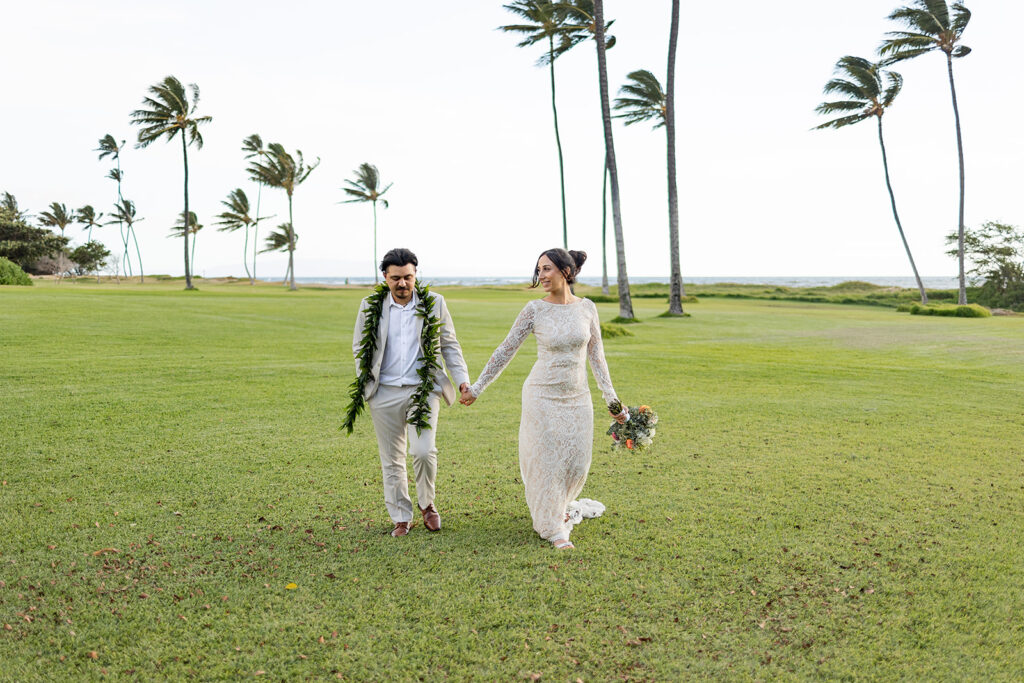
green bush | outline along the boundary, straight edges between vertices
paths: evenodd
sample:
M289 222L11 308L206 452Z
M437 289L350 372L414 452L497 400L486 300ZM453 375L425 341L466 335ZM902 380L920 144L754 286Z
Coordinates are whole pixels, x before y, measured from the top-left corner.
M32 286L33 284L30 277L16 264L6 258L0 257L0 285Z
M607 323L601 322L601 330L602 338L610 338L626 336L634 336L633 333L621 325L613 323Z
M987 309L977 304L960 305L946 304L933 304L923 305L916 303L910 305L909 312L913 315L927 315L957 317L979 318L991 316L991 312Z

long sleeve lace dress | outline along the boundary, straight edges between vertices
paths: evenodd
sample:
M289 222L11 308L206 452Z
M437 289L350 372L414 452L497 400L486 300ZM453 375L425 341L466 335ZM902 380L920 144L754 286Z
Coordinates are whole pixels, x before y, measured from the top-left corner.
M597 307L587 298L569 304L556 304L540 300L530 301L520 313L506 338L495 351L470 391L477 397L508 365L531 331L537 338L538 358L523 387L519 447L520 468L534 529L543 538L550 541L569 538L571 526L565 522L567 504L576 498L586 481L592 457L594 410L586 375L587 358L606 404L616 398L604 355Z

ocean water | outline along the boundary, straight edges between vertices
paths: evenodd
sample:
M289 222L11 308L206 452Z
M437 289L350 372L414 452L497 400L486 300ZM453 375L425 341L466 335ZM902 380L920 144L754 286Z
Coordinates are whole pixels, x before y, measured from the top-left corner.
M832 286L849 281L862 281L889 287L917 288L913 277L897 276L844 276L840 277L820 276L756 276L752 277L728 276L684 277L684 284L714 284L718 283L759 284L793 287L811 287ZM520 276L494 277L444 276L433 276L423 273L420 280L435 286L481 286L519 284L528 283L528 278ZM296 283L315 285L364 285L373 284L373 279L364 277L326 277L296 277ZM958 285L957 277L922 277L923 285L929 289L956 289ZM659 283L668 283L668 277L630 277L630 284ZM601 277L580 277L580 282L588 285L601 286ZM610 285L615 286L615 279L610 277Z

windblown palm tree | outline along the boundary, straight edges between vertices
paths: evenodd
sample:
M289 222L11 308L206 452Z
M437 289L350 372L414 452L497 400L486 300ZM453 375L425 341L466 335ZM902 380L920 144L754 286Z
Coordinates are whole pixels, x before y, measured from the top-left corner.
M134 201L123 199L114 205L114 212L108 215L113 219L105 224L110 225L116 223L122 226L126 226L128 232L134 235L134 224L144 219L136 218L136 209Z
M149 88L150 96L143 99L144 108L131 112L132 123L143 127L138 134L137 148L143 148L164 136L170 142L180 131L183 154L184 178L184 209L181 216L189 215L188 172L187 147L193 143L200 150L204 143L198 127L213 120L211 116L195 116L199 101L199 87L194 83L189 85L192 94L191 103L183 85L175 76L167 76L163 81ZM188 230L183 231L186 289L193 289L189 260Z
M944 0L914 0L911 6L898 8L889 15L889 19L902 23L908 30L888 32L887 37L879 48L879 53L883 58L883 66L910 59L937 50L945 53L956 129L960 184L958 229L959 303L963 305L967 304L964 253L964 237L965 171L961 127L954 82L952 62L953 58L962 58L971 52L970 48L960 44L961 36L971 18L971 12L961 3L955 2L950 5Z
M232 232L245 228L245 244L243 250L243 263L251 284L254 284L254 276L250 274L247 261L248 255L249 229L255 228L259 220L250 216L250 205L247 197L243 190L239 188L232 191L226 200L221 202L227 210L217 215L220 220L216 223L221 226L218 230Z
M5 190L2 199L0 201L0 209L4 209L12 218L12 220L25 220L27 217L27 213L19 208L18 203L15 196Z
M92 242L91 234L94 227L102 225L100 221L103 215L102 213L97 214L91 205L86 205L75 211L75 221L83 225L83 230L88 230L87 242Z
M280 143L269 143L266 158L251 161L248 170L251 177L268 186L282 189L287 193L289 210L289 221L280 225L278 230L284 229L293 233L293 195L296 187L307 179L309 175L320 163L320 158L307 166L301 151L296 151L295 157L288 153ZM294 234L288 242L290 289L296 290L293 259L295 243Z
M185 229L184 213L179 214L176 223L172 227L169 237L186 237L192 234L191 247L191 263L194 267L195 258L196 234L205 226L199 223L195 212L190 211L188 214L188 230Z
M117 203L123 203L122 184L124 173L120 165L121 151L126 144L123 139L119 144L114 137L109 133L99 140L97 149L93 151L99 152L98 159L102 160L109 156L116 162L116 167L110 170L107 177L117 182ZM141 254L137 238L131 227L126 234L123 223L119 227L124 249L123 260L126 266L126 272L130 277L132 272L129 250L129 240L134 242L137 253L140 271L140 282L144 282L144 274L142 269Z
M285 275L285 284L289 283L289 278L291 278L291 288L295 289L294 283L293 260L292 256L297 242L297 235L290 224L286 223L282 223L265 238L265 247L260 251L263 253L274 251L289 252L289 257L288 268Z
M840 117L819 125L815 129L840 128L866 120L872 117L876 117L886 185L890 197L893 215L921 296L922 303L928 303L927 295L917 269L898 214L888 168L886 150L883 137L882 118L901 90L903 78L897 73L881 69L880 65L859 57L845 56L838 61L834 72L836 76L827 83L824 89L825 94L841 94L844 99L820 104L815 111L823 115L843 113Z
M638 70L628 74L629 82L620 88L620 94L626 95L615 100L614 109L623 112L616 117L624 119L625 125L649 121L654 121L653 129L664 126L668 131L668 104L666 94L657 78L649 70ZM684 294L679 261L678 218L678 206L675 170L674 135L668 142L668 178L670 251L670 315L684 315L681 298Z
M54 202L49 205L49 210L39 214L39 223L44 226L59 229L61 233L61 237L64 237L64 232L67 226L75 221L75 216L73 211L69 212L64 204Z
M563 53L580 43L591 38L596 39L596 23L594 17L594 0L570 0L561 4L569 10L570 17L561 34L558 52ZM608 169L605 161L602 172L602 227L601 231L602 239L602 293L609 294L607 268L607 219ZM606 21L604 27L605 49L611 49L615 44L616 40L615 36L607 34L607 30L615 21Z
M502 6L525 23L500 26L502 31L520 34L524 36L516 47L526 47L547 41L548 49L537 61L538 66L550 66L550 83L556 145L558 154L562 208L563 236L563 246L568 249L567 230L567 218L564 173L564 162L559 130L556 100L555 71L555 59L574 44L567 34L566 26L569 15L569 10L566 4L541 0L518 0ZM555 44L555 38L559 38L559 48Z
M386 209L389 205L388 201L381 198L394 183L390 183L380 190L380 179L377 167L368 163L363 163L354 171L356 180L346 180L345 182L349 187L342 188L346 193L355 198L347 200L341 203L359 203L370 202L373 206L374 229L373 254L373 265L375 284L378 280L377 256L377 214L376 207L379 200Z
M264 146L262 138L257 134L253 134L243 140L242 147L246 159L251 159L255 157L261 159L269 153ZM254 178L258 189L255 218L256 224L253 225L253 247L252 256L253 262L252 267L251 284L254 284L256 276L256 261L258 237L258 224L261 219L260 213L261 201L261 197L263 184L258 178Z
M631 320L635 319L630 294L624 247L624 242L621 213L619 187L613 137L606 61L605 26L603 15L603 0L594 0L594 15L597 50L599 83L607 165L611 189L612 209L615 234L617 258L617 281L619 301L619 318Z

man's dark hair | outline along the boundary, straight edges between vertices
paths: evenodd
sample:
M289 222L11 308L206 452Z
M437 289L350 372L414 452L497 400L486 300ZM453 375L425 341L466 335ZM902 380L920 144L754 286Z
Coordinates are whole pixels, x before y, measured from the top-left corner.
M380 264L380 271L385 274L389 266L394 266L401 267L411 263L414 267L418 267L418 260L414 253L408 249L402 248L396 248L387 252L384 256Z

